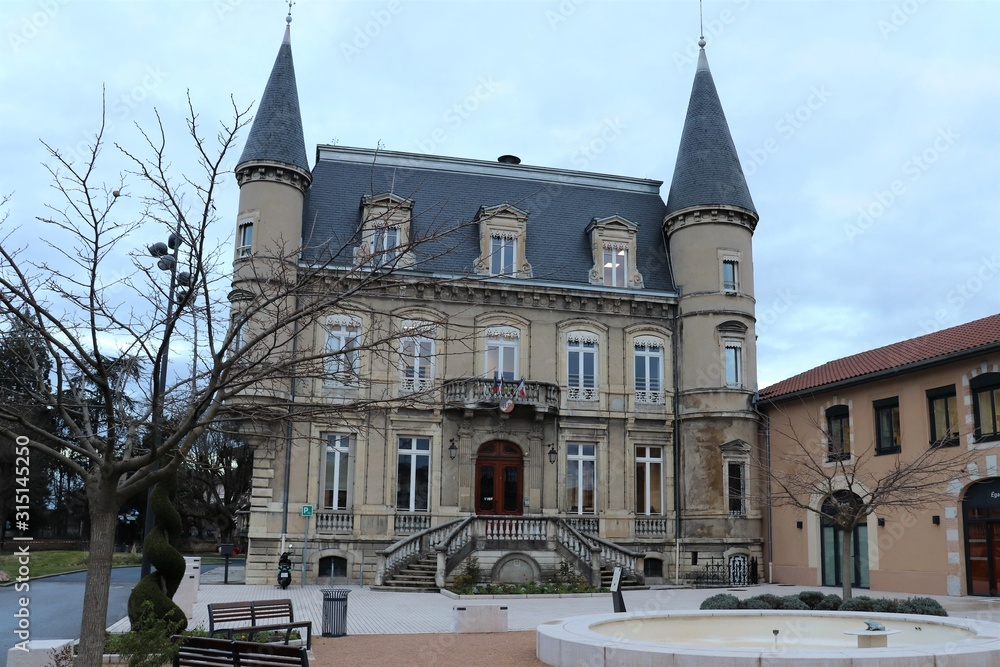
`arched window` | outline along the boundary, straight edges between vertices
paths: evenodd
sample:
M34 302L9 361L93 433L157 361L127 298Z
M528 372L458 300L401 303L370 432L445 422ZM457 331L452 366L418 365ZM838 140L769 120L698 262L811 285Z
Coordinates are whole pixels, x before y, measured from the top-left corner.
M586 401L595 401L599 400L598 381L598 335L585 331L575 331L567 335L567 376L568 396L569 400Z
M635 403L640 404L660 404L664 403L663 378L663 358L664 344L661 338L654 336L637 336L634 343L634 375Z
M856 494L846 490L842 490L834 493L826 498L822 506L821 529L823 586L842 586L842 549L844 533L837 519L842 513L853 514L861 501ZM854 527L851 549L851 558L852 586L869 588L868 541L867 523L863 521Z

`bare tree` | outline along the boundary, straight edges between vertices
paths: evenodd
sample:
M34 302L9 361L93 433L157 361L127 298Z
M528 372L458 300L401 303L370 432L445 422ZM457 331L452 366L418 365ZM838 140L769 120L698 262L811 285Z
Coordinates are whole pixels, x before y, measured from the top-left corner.
M388 325L386 317L372 317L378 325L343 349L330 349L300 334L322 325L330 311L356 312L366 290L402 290L409 279L398 275L450 250L470 221L428 220L394 252L359 256L360 234L306 249L296 244L262 250L242 263L234 276L228 226L217 232L216 197L239 133L249 121L248 110L233 105L231 118L206 137L189 98L186 135L199 167L175 176L172 164L177 147L169 146L161 117L151 133L137 126L140 148L115 147L132 168L109 183L101 178L102 154L107 148L103 123L82 163L46 143L53 186L60 200L38 219L44 227L35 246L16 247L9 213L0 220L0 329L20 328L29 331L40 343L22 366L22 389L0 405L0 435L29 441L34 451L55 458L85 481L90 523L90 550L78 665L99 665L102 651L117 514L125 502L176 472L206 430L236 423L243 432L272 429L313 412L327 419L427 400L421 388L402 396L378 380L353 373L350 362L363 349L376 356L398 355L401 332ZM152 233L181 245L169 283L152 268L147 254L133 250ZM362 390L334 404L320 401L294 403L295 387L308 382L353 383ZM64 426L56 432L25 419L25 406L52 411ZM166 367L170 349L187 351L190 372L169 374ZM128 211L124 202L141 202L140 215ZM420 284L433 289L434 279L424 276ZM314 259L309 265L299 260L306 252Z
M853 535L855 528L866 523L869 516L896 510L910 515L915 511L950 499L948 482L965 474L967 464L975 460L977 451L955 446L903 447L899 453L877 456L874 443L854 447L853 451L831 451L828 444L831 440L826 428L814 419L807 423L808 435L797 429L788 415L775 406L771 410L773 416L765 418L772 442L779 441L781 446L771 447L771 461L760 461L758 465L772 506L797 508L816 515L824 522L842 530L841 559L842 596L846 600L852 596L852 563Z

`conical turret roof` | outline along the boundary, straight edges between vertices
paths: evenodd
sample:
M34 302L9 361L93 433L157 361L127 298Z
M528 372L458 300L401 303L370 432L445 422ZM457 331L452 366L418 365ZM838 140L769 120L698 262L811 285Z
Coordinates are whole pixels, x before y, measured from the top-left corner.
M248 162L261 161L282 163L294 166L308 174L309 170L305 147L290 41L290 26L286 26L285 33L261 100L238 166Z
M667 216L689 207L704 206L734 206L756 212L703 48L699 54L698 63L667 202Z

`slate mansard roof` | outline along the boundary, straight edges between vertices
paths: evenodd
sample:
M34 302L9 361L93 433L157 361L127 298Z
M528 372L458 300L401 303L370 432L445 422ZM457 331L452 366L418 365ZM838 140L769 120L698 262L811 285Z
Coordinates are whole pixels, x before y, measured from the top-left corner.
M307 174L309 170L306 152L290 42L290 31L287 26L285 34L259 105L238 165L254 161L276 162L295 166Z
M589 285L589 273L594 265L591 237L584 231L592 220L618 215L637 225L637 268L644 278L644 288L627 291L675 292L661 226L666 207L659 193L661 181L612 176L532 166L343 147L319 146L303 213L304 262L330 262L329 255L343 250L354 251L362 221L362 197L390 193L412 202L411 238L422 238L435 229L460 227L439 241L418 246L415 270L446 276L470 274L480 253L479 224L472 222L480 209L509 204L527 213L525 252L532 269L531 282ZM330 263L340 265L351 262L354 252L344 252ZM521 279L503 278L506 283L515 284Z
M736 206L752 212L756 212L705 53L701 49L667 202L667 213L672 214L689 207L719 205Z
M983 352L1000 350L1000 313L957 326L832 361L772 385L760 391L760 400L782 400L806 393L812 394L827 391L852 381L859 382L946 362L959 357L970 356Z

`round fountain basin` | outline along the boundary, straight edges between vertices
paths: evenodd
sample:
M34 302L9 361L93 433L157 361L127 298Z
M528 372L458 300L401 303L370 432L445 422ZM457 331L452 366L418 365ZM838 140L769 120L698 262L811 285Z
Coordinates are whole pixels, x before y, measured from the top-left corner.
M671 667L688 667L723 664L727 667L763 667L773 665L841 665L845 667L925 667L938 664L935 657L947 658L949 665L1000 666L1000 624L969 619L874 613L759 611L732 611L640 612L583 616L541 625L537 630L537 657L552 666L632 666L667 665ZM891 634L886 648L859 648L855 631L864 631L866 620L880 621Z

